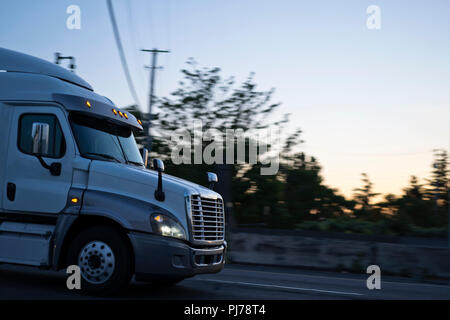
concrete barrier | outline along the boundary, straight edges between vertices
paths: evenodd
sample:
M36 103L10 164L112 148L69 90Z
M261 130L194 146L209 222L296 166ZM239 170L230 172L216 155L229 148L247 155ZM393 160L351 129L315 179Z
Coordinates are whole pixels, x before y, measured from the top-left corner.
M353 239L347 240L341 236L337 238L330 238L306 236L243 232L232 232L228 238L229 245L228 258L230 262L297 267L327 270L344 270L352 272L366 272L367 266L374 264L379 265L383 273L407 276L424 277L434 277L450 279L450 249L446 247L434 247L415 244L404 244L369 241Z

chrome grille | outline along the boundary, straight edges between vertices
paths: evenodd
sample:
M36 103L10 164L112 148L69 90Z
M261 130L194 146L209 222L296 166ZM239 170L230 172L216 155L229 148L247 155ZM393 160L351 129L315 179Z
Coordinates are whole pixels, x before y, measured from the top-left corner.
M203 241L215 241L224 240L224 231L225 227L224 220L224 211L223 200L219 198L217 199L211 199L202 197L198 195L193 195L191 198L192 232L194 240Z

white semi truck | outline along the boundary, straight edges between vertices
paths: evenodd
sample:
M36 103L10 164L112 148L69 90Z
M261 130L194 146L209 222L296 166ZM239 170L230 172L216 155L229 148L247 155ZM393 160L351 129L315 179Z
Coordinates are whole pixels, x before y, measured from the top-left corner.
M141 154L132 133L143 128L141 121L115 105L108 99L94 92L89 84L73 73L57 65L22 53L0 48L0 178L0 263L27 265L57 271L72 265L79 265L81 276L81 289L89 293L105 295L114 293L126 286L134 274L137 281L150 281L162 284L171 284L200 273L216 273L223 269L226 246L223 200L219 194L207 188L169 175L163 175L164 166L161 160L153 159L153 170L146 169L147 153ZM208 173L208 180L217 182L217 176Z

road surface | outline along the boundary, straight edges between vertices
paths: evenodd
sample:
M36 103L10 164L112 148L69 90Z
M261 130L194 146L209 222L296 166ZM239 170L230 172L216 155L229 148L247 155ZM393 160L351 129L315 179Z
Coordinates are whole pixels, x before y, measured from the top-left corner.
M147 283L133 282L125 293L115 298L126 299L137 299L166 300L179 299L188 300L197 299L201 300L210 299L256 300L273 299L281 300L306 299L450 299L450 281L439 281L427 282L409 278L392 277L381 275L381 290L368 290L366 286L367 275L348 274L335 272L309 271L272 267L235 265L226 265L225 269L220 274L201 275L186 280L170 288L158 288ZM43 271L29 267L9 265L0 265L0 300L9 299L84 299L89 298L66 288L66 274L62 272Z

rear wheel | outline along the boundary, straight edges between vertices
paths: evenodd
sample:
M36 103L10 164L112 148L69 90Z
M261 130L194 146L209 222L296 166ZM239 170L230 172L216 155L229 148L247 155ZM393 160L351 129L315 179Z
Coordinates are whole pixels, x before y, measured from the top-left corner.
M72 242L68 254L68 261L69 265L79 265L81 274L81 290L86 293L104 296L114 294L125 288L129 283L133 272L132 267L132 256L124 238L117 228L105 226L100 226L87 229L78 234Z

